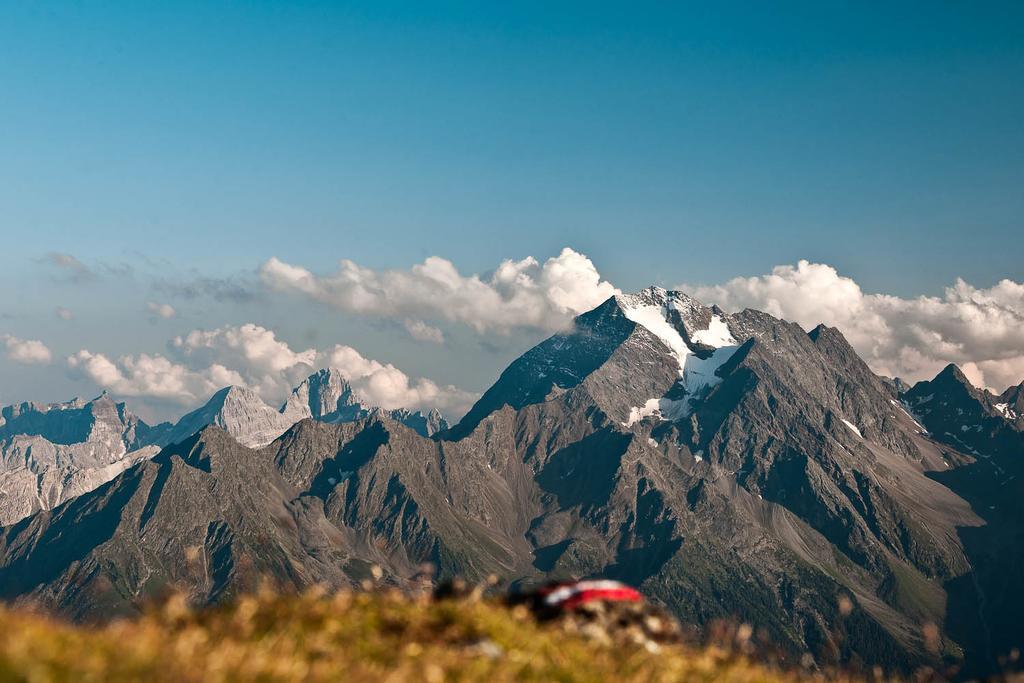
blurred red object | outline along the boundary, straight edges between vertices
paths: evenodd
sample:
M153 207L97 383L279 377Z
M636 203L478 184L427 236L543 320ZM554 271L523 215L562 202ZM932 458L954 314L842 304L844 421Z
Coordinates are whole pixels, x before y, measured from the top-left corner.
M557 583L546 586L538 590L536 594L544 608L559 611L572 610L584 604L594 602L643 602L643 596L636 590L620 582L611 580L584 580L582 581Z

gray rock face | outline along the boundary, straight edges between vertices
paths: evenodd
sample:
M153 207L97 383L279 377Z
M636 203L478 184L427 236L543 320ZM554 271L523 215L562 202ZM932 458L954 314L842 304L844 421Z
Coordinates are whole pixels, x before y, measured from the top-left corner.
M448 423L436 409L429 411L427 415L403 409L388 410L374 406L361 398L337 369L328 368L318 371L296 387L280 411L290 425L302 419L311 418L325 422L349 422L375 414L381 414L408 426L424 436L431 436L448 428Z
M205 405L181 418L172 431L169 441L173 443L186 439L208 425L220 427L243 445L258 447L271 442L289 428L295 421L271 408L253 391L242 387L232 386L218 391Z
M577 319L574 329L544 341L513 362L460 423L430 439L383 411L368 411L351 421L323 422L358 401L327 373L298 388L279 415L306 417L263 448L249 449L214 426L129 469L90 493L24 520L0 534L0 595L10 600L38 602L80 618L127 612L169 583L187 586L199 602L211 602L252 587L263 573L294 589L322 581L335 586L357 583L378 563L399 586L429 561L442 577L481 578L492 572L519 585L565 577L605 576L633 583L689 623L731 616L764 626L786 651L899 667L965 659L980 672L992 654L1024 640L1007 595L1021 571L1021 514L1001 507L1011 459L1020 467L1021 445L985 443L1002 472L968 451L981 446L940 438L939 423L958 413L922 411L915 397L934 388L936 406L966 388L959 381L905 392L873 374L836 330L821 326L810 332L754 310L729 315L678 293L653 288L636 295L613 298ZM923 623L940 624L940 654L929 649L921 632ZM843 596L855 606L847 617L839 612ZM987 398L967 395L984 407Z
M117 404L104 394L89 403L78 399L67 403L45 405L28 403L4 407L0 413L0 524L10 524L40 509L47 509L92 489L115 476L139 461L155 454L168 425L151 428L128 411L123 403Z
M1021 386L1011 387L999 397L973 386L958 367L950 364L932 380L920 382L902 395L903 400L920 421L937 440L953 445L963 452L976 456L991 456L995 454L1019 455L1024 434L1024 417L1018 412L1024 392Z
M960 370L951 364L932 380L919 383L902 395L902 399L936 441L949 449L947 453L968 452L974 462L931 475L972 504L985 525L959 530L971 567L970 571L947 584L947 619L952 635L966 648L970 666L965 673L980 676L997 669L997 657L1021 645L1021 616L1024 612L1024 597L1019 589L1024 582L1024 509L1020 502L1024 497L1024 423L1019 414L1021 387L1012 387L998 397L972 386Z
M281 409L281 413L288 417L293 423L305 418L312 418L328 422L351 421L360 417L365 412L359 399L350 385L337 370L324 369L311 376L294 389L292 394Z

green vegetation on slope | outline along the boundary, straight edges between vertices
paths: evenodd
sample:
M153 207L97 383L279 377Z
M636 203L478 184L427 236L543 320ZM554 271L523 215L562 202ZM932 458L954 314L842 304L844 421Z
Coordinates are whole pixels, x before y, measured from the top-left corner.
M312 593L297 597L263 592L214 609L190 610L182 597L173 598L143 616L96 627L76 626L30 613L0 608L0 681L449 681L758 681L809 680L808 673L787 673L764 667L722 647L704 647L640 645L575 628L572 624L538 624L524 607L509 607L493 601L467 599L434 601L385 592L324 594Z

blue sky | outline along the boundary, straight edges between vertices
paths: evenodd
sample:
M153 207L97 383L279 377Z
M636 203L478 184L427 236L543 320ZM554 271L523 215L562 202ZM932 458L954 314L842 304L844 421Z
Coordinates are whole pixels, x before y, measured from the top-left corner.
M45 341L60 359L82 346L108 355L165 351L167 340L193 330L257 322L295 346L343 342L420 375L479 391L506 361L548 330L493 336L454 328L443 345L412 344L387 317L359 315L277 292L246 304L176 296L167 283L224 278L259 288L258 268L272 256L325 275L343 258L370 269L407 269L434 254L451 260L462 274L489 273L504 259L533 255L543 261L568 246L590 257L603 278L628 291L653 283L718 283L804 260L829 264L870 292L938 296L959 277L979 288L1024 279L1024 191L1024 7L1019 3L593 3L445 3L181 2L167 3L89 2L0 4L0 235L0 333ZM56 360L50 368L0 364L0 401L55 398L90 387ZM43 258L50 251L73 255L96 276L74 283ZM169 320L139 313L151 300L175 306ZM58 305L75 311L71 322L52 314Z

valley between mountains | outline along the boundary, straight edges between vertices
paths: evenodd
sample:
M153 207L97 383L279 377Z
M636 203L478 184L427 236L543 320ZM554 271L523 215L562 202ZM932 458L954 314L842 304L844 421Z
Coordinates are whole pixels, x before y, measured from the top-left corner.
M994 671L1000 655L1024 644L1024 486L1024 383L998 397L973 387L955 366L914 387L874 374L837 330L820 325L811 331L752 309L730 314L679 293L654 288L611 298L515 360L458 423L450 427L440 415L378 409L361 400L339 373L326 368L303 382L277 410L243 387L226 388L176 424L148 425L108 397L48 406L25 404L3 408L0 434L0 597L15 604L36 604L83 621L134 613L147 598L179 585L199 603L214 603L253 589L266 575L285 588L358 585L377 564L391 584L406 586L430 562L440 579L459 576L475 581L494 573L512 587L568 577L608 577L634 584L685 622L699 625L724 616L763 627L786 652L907 670L923 665L962 663L969 674Z

